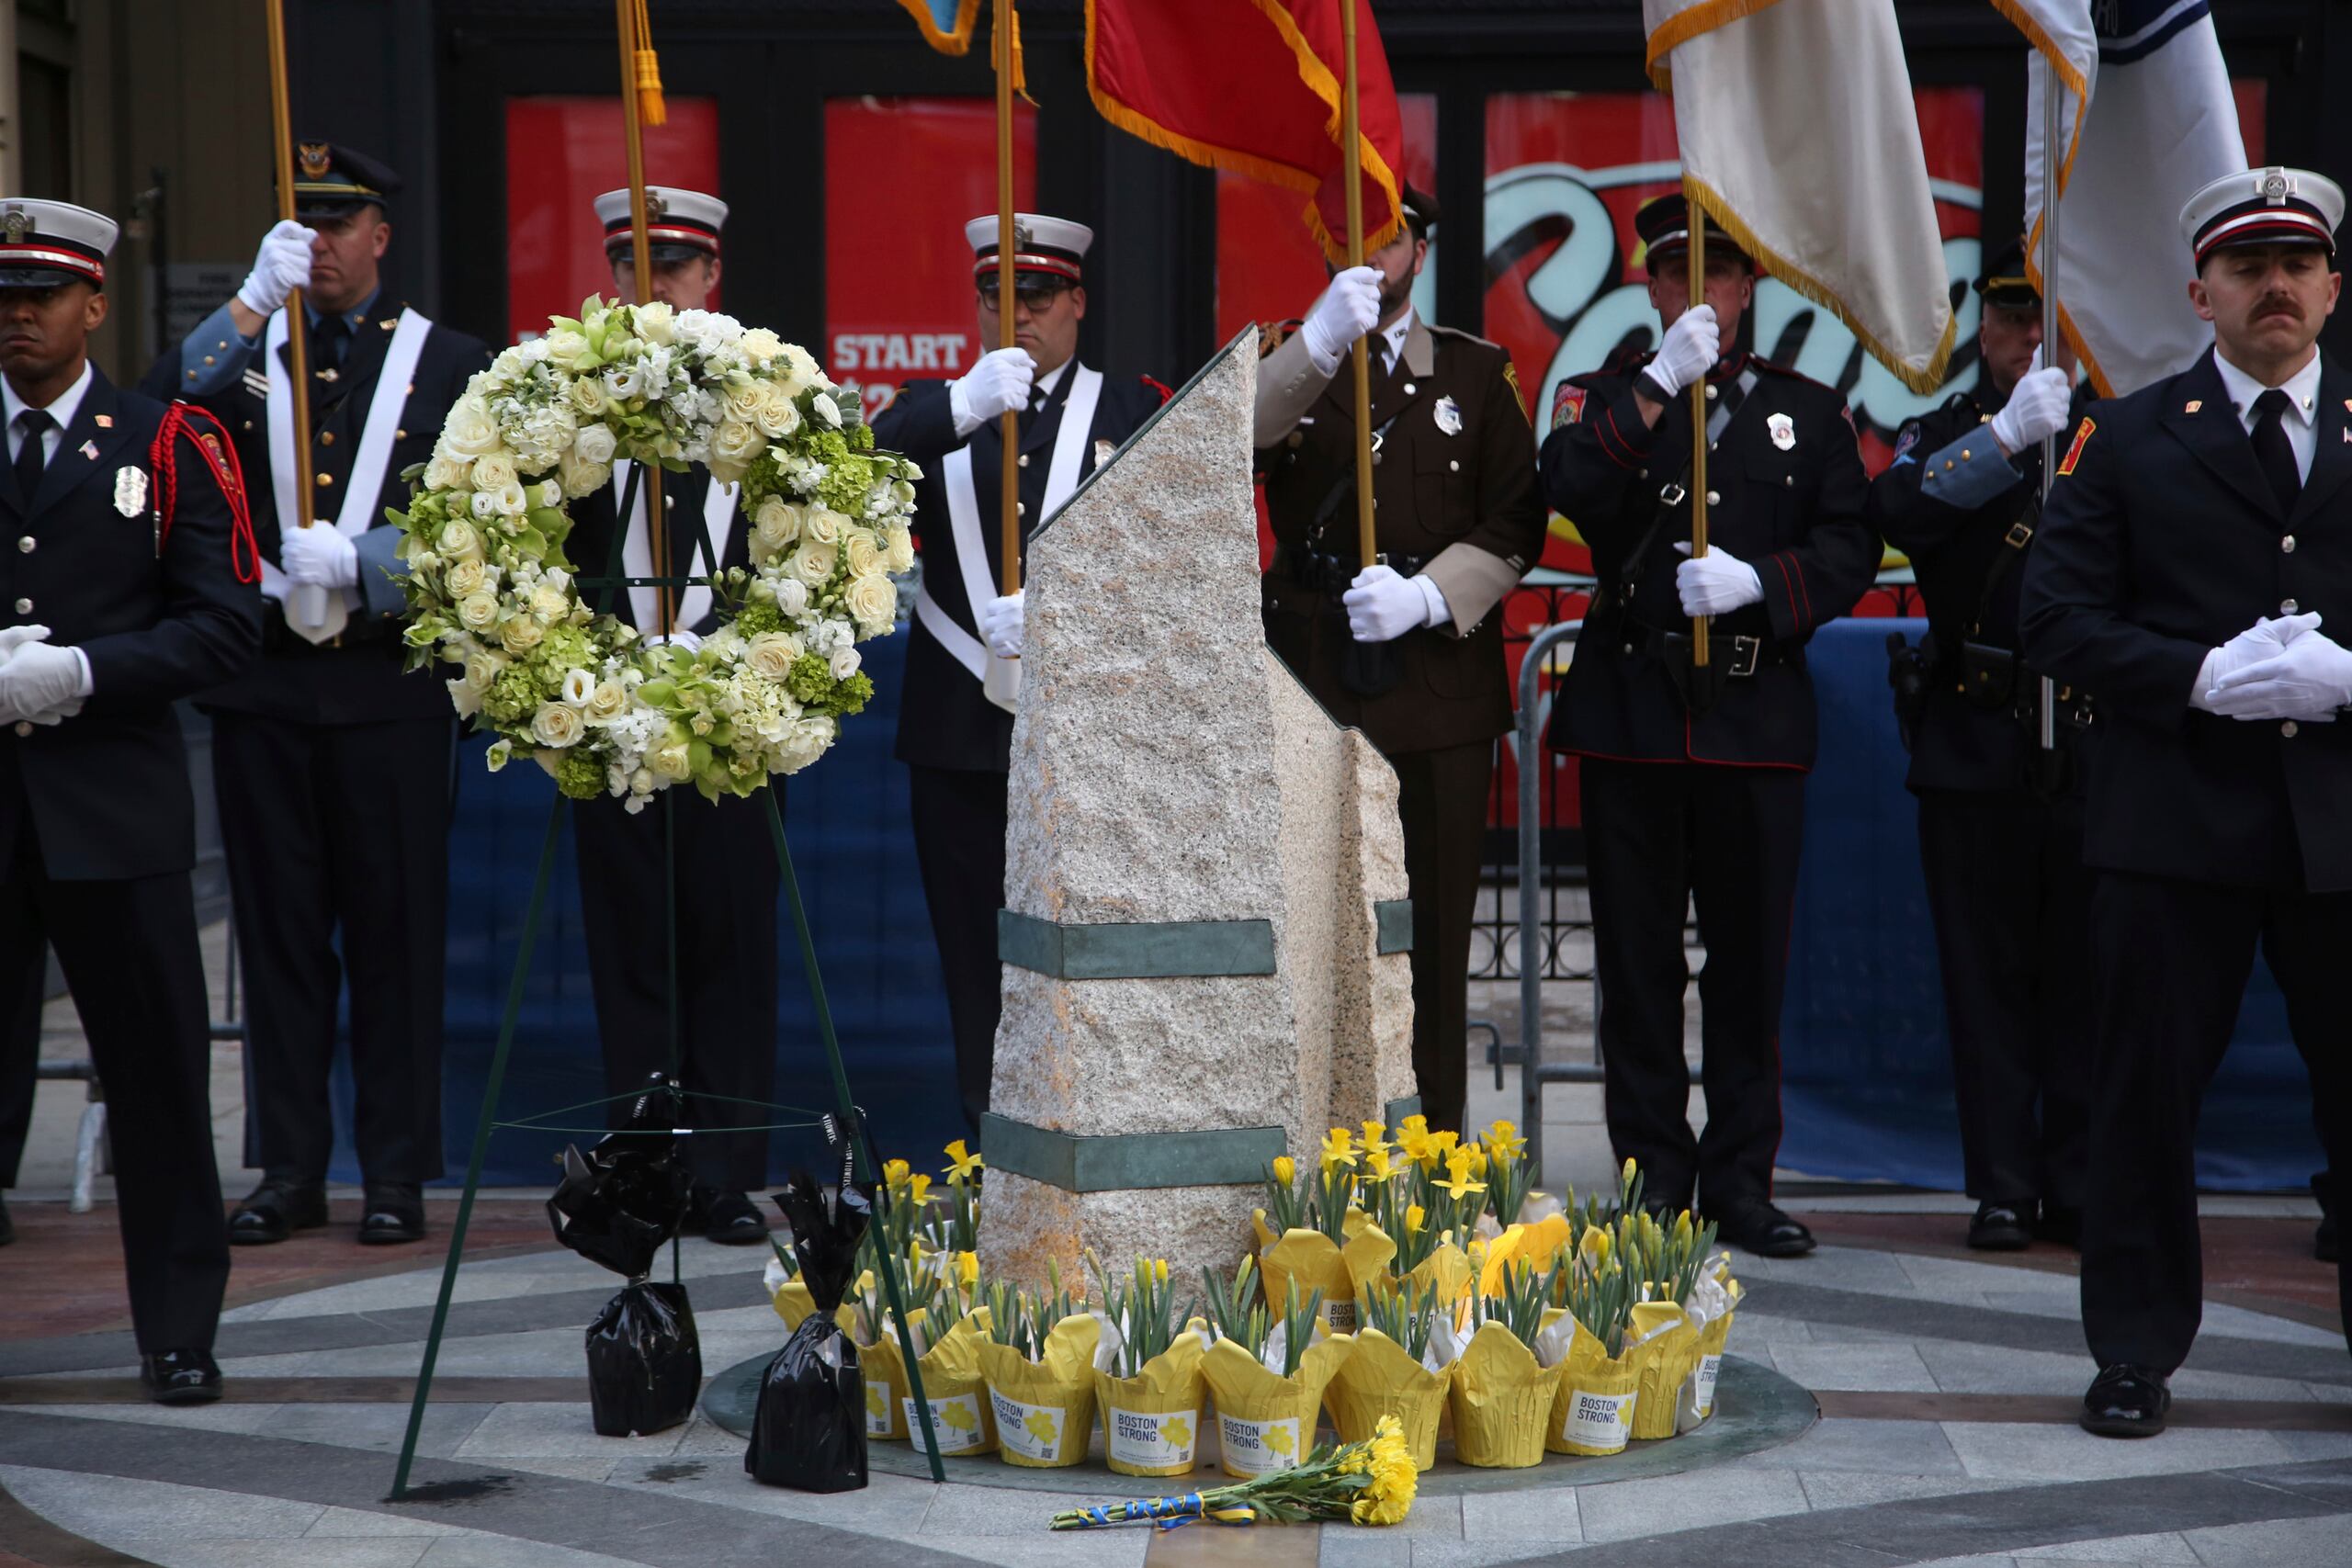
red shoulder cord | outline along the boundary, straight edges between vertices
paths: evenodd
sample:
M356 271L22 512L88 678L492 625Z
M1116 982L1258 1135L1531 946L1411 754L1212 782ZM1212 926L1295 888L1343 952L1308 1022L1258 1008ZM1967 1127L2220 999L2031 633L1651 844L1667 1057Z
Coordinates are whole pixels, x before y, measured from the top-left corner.
M1160 404L1164 405L1173 398L1173 392L1168 386L1147 375L1139 378L1143 385L1149 389L1156 394Z
M173 523L177 484L175 436L184 436L204 456L231 508L231 561L238 582L254 583L261 580L260 558L251 519L249 499L236 451L224 424L212 413L199 406L175 401L168 406L148 456L157 479L155 503L156 547L159 557ZM199 421L210 429L197 429Z

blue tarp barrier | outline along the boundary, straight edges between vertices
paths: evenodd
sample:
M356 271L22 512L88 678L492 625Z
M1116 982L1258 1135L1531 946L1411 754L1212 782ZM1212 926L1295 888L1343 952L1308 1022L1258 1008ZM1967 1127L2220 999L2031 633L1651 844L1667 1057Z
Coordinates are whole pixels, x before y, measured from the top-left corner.
M1820 760L1807 784L1802 874L1795 911L1781 1037L1786 1127L1778 1163L1806 1174L1957 1190L1962 1181L1947 1028L1917 846L1916 803L1901 783L1907 762L1893 717L1883 642L1892 629L1919 639L1923 620L1859 619L1831 622L1812 641L1809 661L1821 709ZM2308 1079L2287 1029L2282 1000L2267 967L2257 963L2230 1053L2207 1095L2199 1145L2199 1180L2216 1190L2300 1189L2324 1163L2311 1121Z

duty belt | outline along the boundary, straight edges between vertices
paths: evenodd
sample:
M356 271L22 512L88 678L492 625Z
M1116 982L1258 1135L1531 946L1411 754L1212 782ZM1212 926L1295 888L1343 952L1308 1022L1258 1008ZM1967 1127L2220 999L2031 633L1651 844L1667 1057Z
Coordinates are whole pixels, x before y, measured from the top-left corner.
M1802 650L1796 646L1751 636L1736 636L1711 639L1712 660L1721 663L1724 678L1738 679L1753 677L1759 668L1775 664L1802 664ZM1687 632L1654 627L1629 618L1616 629L1617 639L1629 652L1637 649L1675 664L1688 666L1691 658L1691 636Z
M1363 570L1357 557L1319 551L1307 547L1277 544L1270 571L1304 588L1338 593L1344 592ZM1432 558L1415 555L1386 554L1382 559L1401 577L1419 575Z

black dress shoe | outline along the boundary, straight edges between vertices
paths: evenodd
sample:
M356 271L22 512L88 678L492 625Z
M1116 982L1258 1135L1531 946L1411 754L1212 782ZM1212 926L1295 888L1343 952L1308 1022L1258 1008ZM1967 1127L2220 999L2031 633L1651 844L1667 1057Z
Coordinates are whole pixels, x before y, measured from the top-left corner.
M2086 1393L2078 1424L2087 1432L2105 1437L2126 1438L2150 1437L2163 1432L2171 1397L2165 1375L2144 1367L2120 1363L2103 1368Z
M153 1401L164 1405L188 1405L218 1402L222 1393L222 1373L208 1349L177 1349L144 1356L141 1359L141 1381Z
M266 1178L233 1212L229 1222L229 1241L238 1245L263 1245L285 1242L294 1231L323 1226L329 1219L322 1184Z
M2000 1251L2024 1250L2031 1242L2035 1206L2030 1200L2021 1202L1990 1201L1981 1202L1968 1228L1966 1245L1973 1249Z
M1724 1218L1719 1223L1718 1238L1726 1244L1764 1258L1795 1258L1814 1251L1817 1242L1805 1225L1769 1203L1758 1203Z
M2333 1213L2324 1213L2319 1223L2314 1235L2313 1254L2315 1259L2324 1263L2337 1263L2341 1258L2336 1218Z
M419 1185L382 1183L366 1185L357 1239L361 1245L386 1245L416 1242L425 1235L424 1212Z
M724 1245L746 1245L766 1242L769 1233L765 1222L745 1193L712 1190L703 1194L703 1201L698 1206L699 1221L708 1240Z
M2037 1239L2079 1250L2082 1228L2082 1213L2079 1208L2044 1202L2033 1230Z

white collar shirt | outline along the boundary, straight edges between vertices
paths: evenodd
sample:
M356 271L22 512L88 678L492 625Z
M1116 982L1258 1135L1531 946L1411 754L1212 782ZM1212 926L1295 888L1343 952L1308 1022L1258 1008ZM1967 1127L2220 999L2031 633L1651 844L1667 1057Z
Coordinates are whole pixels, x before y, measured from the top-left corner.
M2289 397L2288 412L2280 421L2296 460L2300 477L2308 480L2316 448L2317 393L2322 372L2321 356L2315 350L2307 364L2280 386ZM2258 380L2230 362L2216 348L2212 357L2241 424L2251 434L2259 415L2255 403L2267 389Z
M93 382L93 368L85 359L80 377L60 396L43 408L52 422L44 433L43 468L54 460L64 437ZM0 377L0 427L5 427L7 457L13 464L23 443L23 433L17 424L18 415L34 406L26 402L5 378Z

